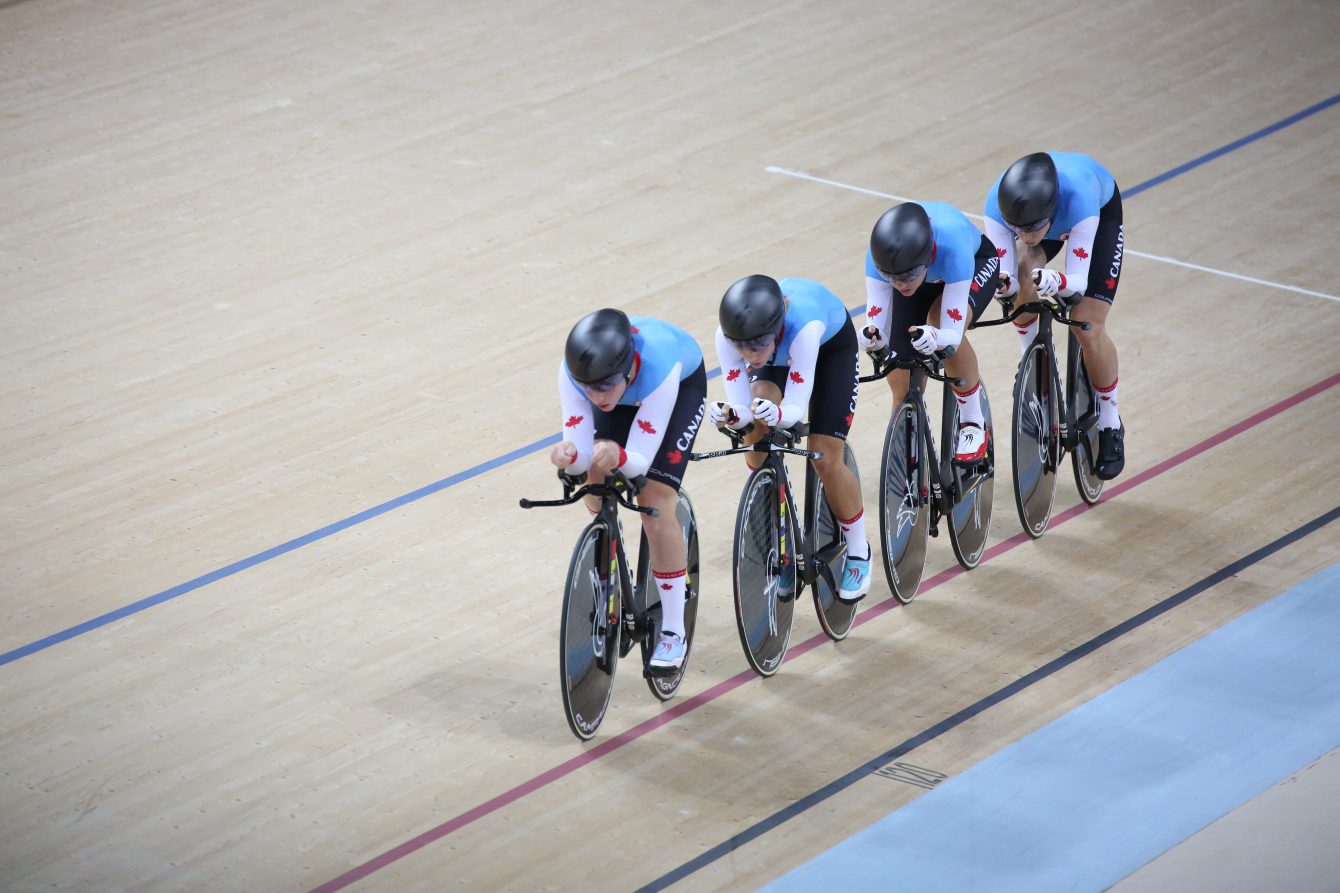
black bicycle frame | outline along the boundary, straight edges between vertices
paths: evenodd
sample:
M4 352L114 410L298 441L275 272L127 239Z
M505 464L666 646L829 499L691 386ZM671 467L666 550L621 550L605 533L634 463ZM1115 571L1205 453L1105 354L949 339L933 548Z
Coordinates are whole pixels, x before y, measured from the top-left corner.
M605 644L604 652L597 656L598 666L608 673L611 663L611 633L621 622L629 635L624 637L619 657L626 656L632 645L644 635L647 612L646 604L636 604L638 594L621 540L617 509L620 505L633 511L655 517L659 516L659 509L636 505L632 500L645 482L645 477L629 479L615 469L603 484L583 484L585 476L571 477L560 471L558 476L564 487L564 497L557 500L536 501L522 498L519 502L521 508L561 506L573 504L588 495L598 496L602 503L596 517L601 527L597 549L602 558L596 565L602 600L606 607L601 633ZM634 604L623 604L620 593L625 584Z
M955 445L952 441L955 405L948 391L949 386L962 386L962 379L943 374L939 370L943 356L937 353L933 360L918 355L905 360L894 357L886 350L870 354L877 367L875 374L859 377L861 382L877 381L900 369L909 370L908 389L901 403L911 403L917 415L917 421L924 457L935 457L936 461L924 465L929 470L930 498L937 511L931 514L929 532L931 536L938 536L938 520L942 517L952 517L954 506L954 493L945 483L954 480L955 472L952 463ZM924 383L929 379L940 381L947 386L942 402L942 415L941 424L942 448L937 450L933 443L925 401Z
M1022 304L999 319L975 323L974 328L1004 325L1025 314L1037 313L1038 330L1028 349L1041 344L1046 354L1050 378L1060 408L1059 429L1061 450L1065 452L1073 451L1078 445L1080 426L1076 417L1072 398L1059 379L1059 368L1052 332L1053 320L1073 330L1090 330L1091 324L1086 322L1069 319L1070 304L1058 299L1040 299ZM1072 330L1069 334L1071 340L1067 352L1066 383L1070 384L1077 381L1079 355ZM1059 465L1060 453L1051 459Z
M807 585L813 586L818 576L820 561L810 559L817 558L817 545L814 541L817 513L817 475L808 464L806 471L806 516L802 519L797 509L791 477L782 456L795 455L811 461L822 457L824 453L796 447L795 444L809 433L809 424L804 423L785 429L774 428L758 442L748 445L743 444L743 438L754 428L752 423L739 431L725 426L721 429L734 444L730 449L690 454L689 459L695 461L753 452L765 454L764 465L770 465L784 484L784 507L779 505L779 510L785 510L796 523L788 525L783 521L778 527L784 531L799 527L796 543L802 547L795 550L798 558L798 577ZM784 557L788 553L783 544L781 552Z

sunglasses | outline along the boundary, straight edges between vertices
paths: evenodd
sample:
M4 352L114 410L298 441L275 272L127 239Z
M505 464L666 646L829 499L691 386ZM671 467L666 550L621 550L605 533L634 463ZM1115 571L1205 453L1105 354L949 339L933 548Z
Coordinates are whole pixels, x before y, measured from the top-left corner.
M742 352L757 352L772 347L776 342L776 334L766 334L752 339L742 341L734 339L728 339Z
M1016 225L1012 223L1006 223L1007 226L1014 234L1033 233L1050 226L1051 222L1051 218L1044 218L1032 224L1024 225Z
M927 265L923 264L903 272L890 273L880 270L881 275L885 280L897 285L904 285L912 282L924 275L927 269Z
M623 373L619 372L593 382L585 382L580 384L584 390L596 393L605 393L610 391L626 380Z

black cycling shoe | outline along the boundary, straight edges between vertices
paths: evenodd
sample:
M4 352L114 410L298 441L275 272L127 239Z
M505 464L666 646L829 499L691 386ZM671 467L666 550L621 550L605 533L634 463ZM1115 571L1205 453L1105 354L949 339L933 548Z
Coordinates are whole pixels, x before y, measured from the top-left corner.
M1094 465L1094 473L1101 480L1110 480L1116 478L1124 469L1124 438L1125 428L1123 422L1119 428L1104 428L1099 431L1099 446L1097 459Z

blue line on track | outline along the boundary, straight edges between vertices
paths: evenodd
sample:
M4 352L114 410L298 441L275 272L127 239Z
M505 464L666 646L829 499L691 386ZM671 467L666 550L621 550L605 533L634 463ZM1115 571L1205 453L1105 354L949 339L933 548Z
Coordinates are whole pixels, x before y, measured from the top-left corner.
M384 503L184 583L0 655L0 666L4 665L185 594L316 541L411 502L472 478L492 469L540 450L557 442L560 435L556 433ZM1128 198L1315 114L1340 102L1340 93L1262 129L1137 185L1123 193ZM708 379L719 376L720 368L709 372ZM851 311L852 316L863 310L863 306Z
M1268 126L1141 183L1128 190L1123 190L1123 197L1130 197L1189 171L1219 157L1223 156L1328 108L1340 102L1340 93Z

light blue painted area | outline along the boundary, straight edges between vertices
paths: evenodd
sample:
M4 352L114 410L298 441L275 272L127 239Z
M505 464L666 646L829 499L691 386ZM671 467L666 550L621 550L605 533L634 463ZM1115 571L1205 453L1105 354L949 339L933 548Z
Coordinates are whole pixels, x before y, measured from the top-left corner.
M769 891L866 890L1038 893L1042 891L1101 891L1228 812L1340 745L1340 567L1339 563L1196 642L996 754L764 888Z

